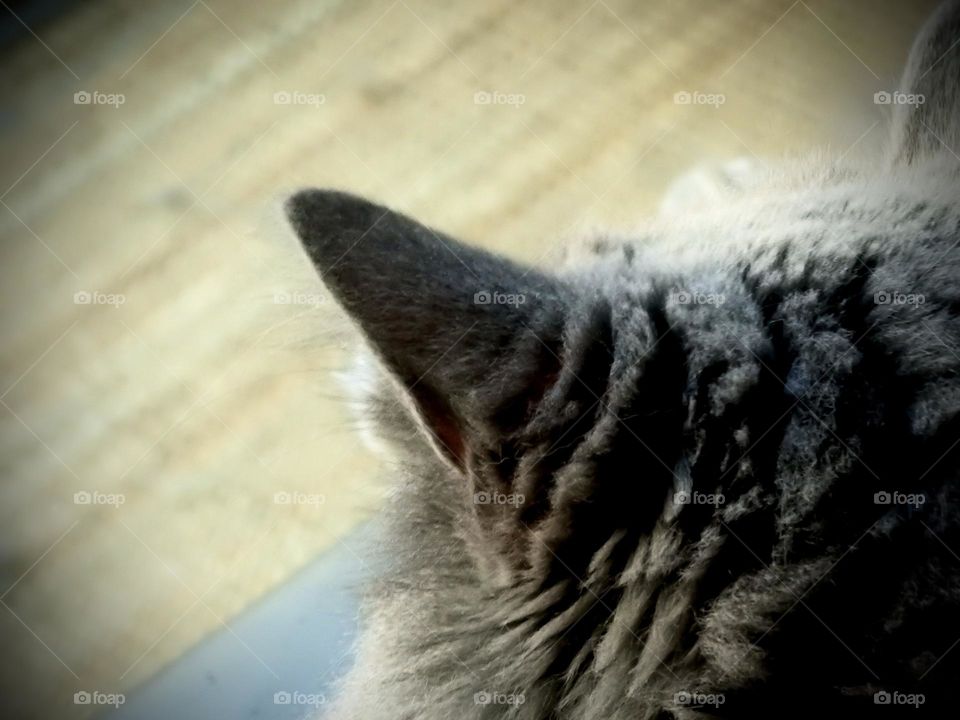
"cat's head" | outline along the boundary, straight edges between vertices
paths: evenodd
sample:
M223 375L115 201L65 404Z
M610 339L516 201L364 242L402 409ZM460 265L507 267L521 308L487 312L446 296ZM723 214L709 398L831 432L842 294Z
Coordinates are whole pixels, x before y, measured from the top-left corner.
M491 543L539 578L548 579L553 556L568 570L583 570L616 528L643 535L659 518L697 524L696 509L671 507L671 498L691 488L681 443L688 442L687 455L703 460L690 419L741 395L762 374L778 375L764 360L767 349L761 339L763 292L762 264L779 264L777 248L750 247L744 264L732 256L712 254L717 237L737 238L736 222L721 235L712 228L671 238L669 252L657 253L630 241L602 250L595 270L581 268L563 277L518 264L467 245L385 207L342 192L306 189L287 200L287 215L327 289L356 325L376 363L367 378L368 413L419 477L436 477L458 492ZM960 3L954 1L934 15L917 40L900 88L924 95L928 102L911 111L898 108L891 118L891 164L921 170L928 159L947 154L943 148L960 139L960 124L954 122L960 54L948 52L960 29ZM752 444L747 430L725 426L736 456ZM673 263L683 245L696 246L697 267ZM715 304L683 302L683 295L693 293L724 299L722 314ZM524 547L533 526L547 554ZM708 397L697 394L708 385L721 387ZM742 273L748 265L756 277L748 283ZM783 280L775 266L766 280Z

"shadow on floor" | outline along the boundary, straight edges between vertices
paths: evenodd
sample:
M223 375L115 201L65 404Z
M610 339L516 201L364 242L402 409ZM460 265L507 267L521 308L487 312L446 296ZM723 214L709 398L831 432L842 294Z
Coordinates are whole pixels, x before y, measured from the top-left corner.
M356 632L357 599L356 588L362 577L355 551L373 534L367 526L347 537L289 581L217 633L209 637L128 697L126 704L101 716L105 720L247 720L290 720L312 715L330 699L334 682L350 667L352 642Z

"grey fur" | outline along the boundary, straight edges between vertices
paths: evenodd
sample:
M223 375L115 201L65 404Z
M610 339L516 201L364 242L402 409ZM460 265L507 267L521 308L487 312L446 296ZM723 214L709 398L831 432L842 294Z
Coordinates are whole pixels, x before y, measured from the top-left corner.
M901 88L927 95L918 112L896 112L889 164L859 172L821 159L773 171L698 213L654 220L634 238L603 238L559 273L533 271L459 243L397 213L340 192L304 191L288 201L288 215L325 284L351 317L385 370L367 408L402 463L384 522L384 552L366 602L356 662L330 715L343 720L493 718L588 720L676 717L805 717L826 707L853 717L918 715L914 706L875 704L875 692L923 693L922 712L940 715L950 706L960 658L948 651L960 629L960 531L956 440L960 439L960 165L942 143L960 145L960 52L947 52L960 36L960 4L948 3L925 27L912 52ZM874 492L923 494L919 507L876 505ZM478 292L525 296L522 304L477 303ZM725 496L713 506L678 503L676 493ZM500 494L513 503L478 503L476 493ZM884 303L883 292L913 296L913 303Z

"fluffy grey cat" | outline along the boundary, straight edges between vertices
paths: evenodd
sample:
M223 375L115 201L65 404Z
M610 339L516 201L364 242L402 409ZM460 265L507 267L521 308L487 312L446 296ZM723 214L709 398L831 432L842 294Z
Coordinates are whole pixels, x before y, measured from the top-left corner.
M387 517L380 570L366 600L357 659L330 714L344 720L501 718L575 720L663 718L807 718L824 709L843 717L956 716L960 690L960 477L960 160L950 148L960 149L960 5L951 2L927 23L912 51L900 90L925 102L895 107L889 154L872 169L855 171L822 161L777 170L731 188L708 208L653 220L635 237L601 237L557 273L535 270L468 246L383 207L340 192L307 189L287 201L289 218L328 290L359 328L376 364L367 378L366 411L401 467Z

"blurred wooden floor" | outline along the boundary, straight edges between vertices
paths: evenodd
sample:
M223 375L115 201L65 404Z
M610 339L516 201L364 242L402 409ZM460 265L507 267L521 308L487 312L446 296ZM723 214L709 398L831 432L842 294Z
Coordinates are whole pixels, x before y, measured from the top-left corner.
M278 219L276 199L302 185L336 186L373 196L461 237L532 262L551 262L560 239L596 225L623 225L652 209L669 180L696 164L747 155L766 157L826 144L835 154L874 152L882 136L883 109L873 105L873 92L893 87L911 38L933 3L809 0L512 2L330 2L291 0L272 2L96 0L27 35L1 59L0 202L2 338L0 352L0 629L4 654L0 685L10 717L81 717L91 708L71 704L75 690L124 691L143 681L335 542L380 502L374 462L353 439L325 371L337 363L340 350L320 347L328 308L283 303L287 292L320 292ZM721 107L675 104L679 91L724 93ZM123 493L123 506L75 504L75 492ZM123 105L74 104L74 93L123 93ZM323 505L278 505L276 492L324 494ZM77 292L122 295L123 305L76 304ZM237 653L257 653L238 637Z

